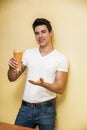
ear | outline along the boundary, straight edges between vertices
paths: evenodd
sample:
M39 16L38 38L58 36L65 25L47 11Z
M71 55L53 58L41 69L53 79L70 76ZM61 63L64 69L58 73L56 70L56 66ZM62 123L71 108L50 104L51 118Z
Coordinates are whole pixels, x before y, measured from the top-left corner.
M52 30L50 33L50 37L53 37L54 34Z

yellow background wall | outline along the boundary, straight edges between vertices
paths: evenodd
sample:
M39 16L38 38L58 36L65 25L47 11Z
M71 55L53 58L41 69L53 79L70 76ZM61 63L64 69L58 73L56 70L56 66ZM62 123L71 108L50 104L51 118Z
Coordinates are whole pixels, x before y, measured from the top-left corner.
M63 95L58 95L57 100L57 115L56 130L87 130L87 74L87 62L86 58L87 54L87 1L85 0L29 0L0 0L0 121L4 122L11 123L13 124L17 113L21 102L24 85L26 74L26 72L16 81L12 83L8 81L7 75L8 65L8 60L12 57L13 49L19 48L20 49L24 50L28 48L37 46L37 44L35 40L32 28L32 24L35 18L40 17L44 17L50 20L52 24L54 32L54 43L56 47L68 57L70 64L69 76L68 81L66 88L66 89Z

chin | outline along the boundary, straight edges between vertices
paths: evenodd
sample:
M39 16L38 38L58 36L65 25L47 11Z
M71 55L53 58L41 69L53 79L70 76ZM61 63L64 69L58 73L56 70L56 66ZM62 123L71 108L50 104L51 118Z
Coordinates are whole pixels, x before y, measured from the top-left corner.
M45 46L45 44L43 43L39 43L40 46Z

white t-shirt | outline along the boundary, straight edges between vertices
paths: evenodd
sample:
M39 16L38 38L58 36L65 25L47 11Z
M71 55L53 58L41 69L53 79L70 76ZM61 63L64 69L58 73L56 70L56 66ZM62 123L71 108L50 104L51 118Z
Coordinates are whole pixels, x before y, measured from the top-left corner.
M43 78L45 82L52 83L55 81L56 71L63 71L67 72L68 70L68 62L66 57L61 53L57 50L55 49L50 53L49 54L45 56L41 56L40 51L39 53L39 48L34 48L32 49L27 49L23 54L23 59L22 57L23 64L27 66L27 74L25 87L23 96L23 100L27 101L28 102L34 102L32 103L47 101L45 100L49 100L56 97L56 93L53 92L43 87L36 85L31 84L28 80L32 80L36 81L40 79L41 76Z

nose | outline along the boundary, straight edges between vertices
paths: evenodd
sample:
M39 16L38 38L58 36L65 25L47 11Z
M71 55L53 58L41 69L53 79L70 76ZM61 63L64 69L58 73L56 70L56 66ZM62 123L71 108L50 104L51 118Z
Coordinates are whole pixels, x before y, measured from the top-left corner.
M39 37L42 37L42 33L39 33Z

